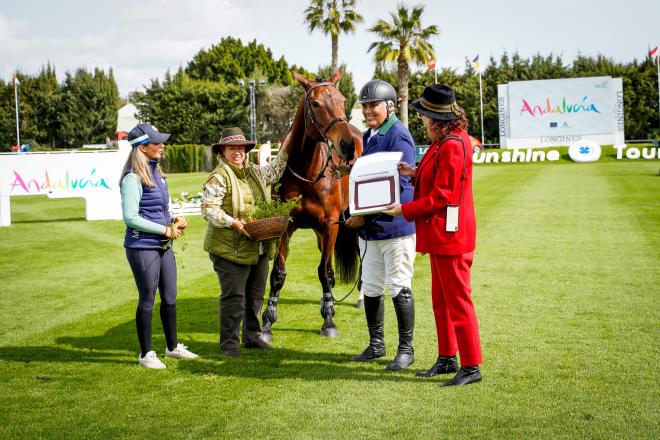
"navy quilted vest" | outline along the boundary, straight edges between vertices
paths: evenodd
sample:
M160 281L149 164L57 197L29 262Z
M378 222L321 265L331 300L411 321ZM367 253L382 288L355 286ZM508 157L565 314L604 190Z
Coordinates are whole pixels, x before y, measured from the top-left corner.
M158 161L149 161L153 178L156 185L153 189L142 184L143 191L139 206L139 215L146 219L162 225L169 225L171 222L171 217L168 209L169 199L169 195L166 181L160 175L156 169ZM124 246L127 248L148 249L154 249L161 248L167 241L164 235L153 234L135 230L128 226L126 230Z

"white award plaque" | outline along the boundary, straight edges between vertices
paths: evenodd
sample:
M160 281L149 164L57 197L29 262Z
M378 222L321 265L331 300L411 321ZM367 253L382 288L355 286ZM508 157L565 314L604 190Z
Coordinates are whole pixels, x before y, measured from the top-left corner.
M383 211L384 207L392 203L398 203L400 199L398 164L402 157L403 152L381 152L360 157L356 160L349 177L349 209L351 215L361 215L377 213Z

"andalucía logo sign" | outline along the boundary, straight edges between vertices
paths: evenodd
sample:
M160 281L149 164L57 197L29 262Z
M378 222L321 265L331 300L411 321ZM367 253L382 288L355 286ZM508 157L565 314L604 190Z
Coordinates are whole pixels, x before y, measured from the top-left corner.
M590 112L601 113L594 102L589 102L587 96L583 96L582 101L578 103L566 103L566 97L562 97L561 104L554 105L551 103L550 98L545 98L545 105L531 105L526 99L522 98L522 107L520 111L520 117L524 114L528 115L531 117L542 116L546 114L563 114L583 112Z

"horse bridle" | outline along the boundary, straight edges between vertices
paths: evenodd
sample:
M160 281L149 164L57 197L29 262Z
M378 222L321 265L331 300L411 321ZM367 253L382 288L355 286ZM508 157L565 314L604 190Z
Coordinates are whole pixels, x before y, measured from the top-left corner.
M308 179L298 174L287 164L287 167L292 174L299 179L309 183L316 183L322 178L328 165L332 159L332 150L334 149L341 159L341 155L332 141L326 137L326 133L337 123L341 121L348 123L348 120L346 116L337 116L330 121L325 126L321 127L316 115L313 110L309 97L311 91L317 87L330 86L338 90L336 84L329 82L321 82L311 86L310 88L305 91L304 98L304 105L305 115L304 119L305 123L305 131L307 134L308 128L308 118L314 127L318 131L322 138L322 142L328 145L328 150L326 160L324 165L315 179Z
M305 93L304 98L305 112L314 126L319 132L325 142L327 142L326 133L338 122L343 121L348 122L347 116L337 116L324 126L321 128L315 113L312 108L309 98L310 92L316 88L324 86L331 86L338 90L336 85L331 82L323 82L312 85ZM307 131L307 118L305 118L305 127Z

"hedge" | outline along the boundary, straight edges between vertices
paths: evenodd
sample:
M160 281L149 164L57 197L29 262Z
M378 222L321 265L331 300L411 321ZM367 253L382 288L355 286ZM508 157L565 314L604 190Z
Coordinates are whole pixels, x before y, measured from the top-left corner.
M174 145L168 145L165 147L164 156L161 162L164 172L186 173L195 172L207 172L212 170L217 164L217 160L211 152L210 146L194 144L178 144Z

